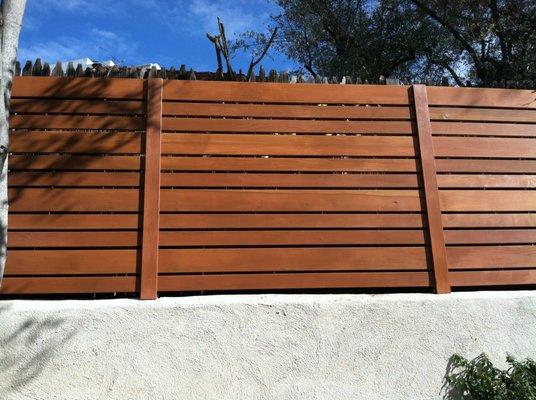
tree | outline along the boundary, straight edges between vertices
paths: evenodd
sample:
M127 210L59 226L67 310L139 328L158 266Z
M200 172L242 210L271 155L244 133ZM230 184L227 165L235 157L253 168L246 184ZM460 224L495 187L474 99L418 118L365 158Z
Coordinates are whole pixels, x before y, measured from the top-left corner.
M459 86L470 85L512 87L534 87L536 80L536 2L532 0L463 0L457 1L437 0L276 0L282 11L273 17L274 24L280 28L281 38L278 42L279 49L292 59L300 63L303 69L314 76L348 75L376 81L381 74L386 77L395 76L404 79L426 79L434 81L447 77Z
M233 54L238 50L245 50L253 52L246 76L246 80L250 80L254 75L255 68L263 59L272 45L276 37L278 28L274 28L270 33L269 38L265 33L248 32L244 33L241 38L233 41L228 41L223 21L218 17L217 19L219 34L217 35L206 34L207 38L214 44L215 48L217 64L219 73L223 72L222 56L226 63L227 71L227 76L229 80L235 80L236 75L232 66L232 62Z
M463 0L456 2L445 0L434 0L428 1L410 0L427 20L441 30L441 35L449 38L446 50L450 53L440 61L431 57L430 61L446 69L459 84L464 74L470 85L507 87L534 86L536 79L536 3L532 0Z
M427 34L423 29L425 24L420 24L408 2L388 0L370 1L360 0L277 0L278 4L281 8L281 13L273 17L285 40L279 42L279 48L291 58L303 65L304 69L314 76L351 75L374 81L381 75L388 77L392 75L402 76L410 75L412 68L418 64L419 45Z
M0 153L1 157L0 162L1 167L0 176L0 199L1 203L0 216L0 234L1 238L0 247L0 283L3 276L6 261L7 251L8 202L7 178L8 166L9 132L9 107L11 94L12 82L14 74L19 35L26 3L26 0L2 0L1 4L0 37L1 48L0 73Z

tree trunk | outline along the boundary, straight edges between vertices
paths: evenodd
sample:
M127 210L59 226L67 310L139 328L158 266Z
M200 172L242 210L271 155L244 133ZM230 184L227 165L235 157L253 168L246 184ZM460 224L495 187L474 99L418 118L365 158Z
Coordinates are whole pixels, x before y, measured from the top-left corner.
M0 189L0 286L2 280L6 261L7 251L8 202L7 178L8 166L9 130L9 106L11 94L12 83L18 46L19 35L26 3L26 0L2 0L1 4L0 37L1 49L0 72Z

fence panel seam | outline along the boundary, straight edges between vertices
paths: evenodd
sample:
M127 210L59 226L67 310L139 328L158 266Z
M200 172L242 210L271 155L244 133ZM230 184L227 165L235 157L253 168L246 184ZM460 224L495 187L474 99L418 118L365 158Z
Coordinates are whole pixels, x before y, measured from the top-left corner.
M422 169L427 218L432 254L433 269L435 285L435 291L438 293L448 293L451 291L445 242L442 220L435 159L427 94L427 89L425 85L412 85L412 89L414 100L419 147L420 158Z
M146 98L147 110L145 144L144 196L143 201L143 231L141 265L141 299L155 299L157 296L159 228L160 200L161 151L162 106L163 88L163 78L151 78L146 82L147 94Z

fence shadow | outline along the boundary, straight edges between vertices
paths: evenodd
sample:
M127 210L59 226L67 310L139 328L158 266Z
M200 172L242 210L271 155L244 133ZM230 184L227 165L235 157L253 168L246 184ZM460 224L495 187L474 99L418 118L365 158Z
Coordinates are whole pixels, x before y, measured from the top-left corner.
M7 322L11 319L10 311L12 307L4 304L0 309L0 324L3 328L0 332L0 398L9 398L10 394L16 393L39 377L43 371L61 350L76 334L75 328L65 329L64 325L65 319L53 317L39 318L29 316L14 326L14 330L5 328L12 325Z

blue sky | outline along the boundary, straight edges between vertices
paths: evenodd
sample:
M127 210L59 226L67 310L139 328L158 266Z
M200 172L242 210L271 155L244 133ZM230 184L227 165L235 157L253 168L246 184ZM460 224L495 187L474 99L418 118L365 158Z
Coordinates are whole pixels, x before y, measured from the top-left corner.
M86 57L96 60L116 59L127 65L155 62L165 66L179 66L183 64L198 71L215 70L215 58L213 46L205 36L206 32L217 33L216 16L224 21L229 38L247 30L264 30L270 22L270 14L278 13L278 7L269 0L67 0L28 0L20 41L18 58L24 63L28 59L34 60L38 57L51 63ZM271 58L262 61L265 69L290 70L297 67L283 55L273 52ZM247 68L249 57L238 53L233 64L235 69Z

